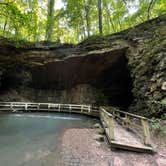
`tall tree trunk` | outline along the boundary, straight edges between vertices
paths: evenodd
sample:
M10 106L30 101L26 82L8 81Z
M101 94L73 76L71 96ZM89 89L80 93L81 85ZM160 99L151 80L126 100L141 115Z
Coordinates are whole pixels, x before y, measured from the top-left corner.
M119 31L123 30L122 29L122 25L118 16L117 18L119 26Z
M6 27L7 23L7 19L6 19L4 25L3 30L3 34L5 37Z
M14 31L15 29L14 33L16 34L14 34L16 39L18 39L20 37L20 33L18 29L18 26L13 27L15 28Z
M28 3L29 9L32 9L32 0L28 0Z
M106 2L102 5L104 5L107 15L108 19L108 23L107 23L110 30L110 23L113 31L114 32L116 32L114 24L111 17L109 7L108 9L108 4Z
M79 34L80 36L79 27L80 26L77 26L76 31L77 37L77 41L80 41Z
M86 19L86 23L87 29L86 27L88 36L89 38L90 34L90 15L89 17L90 8L91 0L86 0L88 1L85 0L84 3L85 3L85 7Z
M86 38L85 26L83 17L84 16L80 15L81 19L81 24L82 24L81 28L82 32L82 40Z
M102 11L101 4L101 0L98 0L98 15L99 29L99 33L102 34L103 32L102 19Z
M46 40L47 41L51 41L52 33L53 33L54 21L54 9L55 1L53 0L48 0L48 6L47 13L47 17L46 32L46 38L45 36Z
M147 20L151 19L150 18L151 11L153 4L155 0L151 0L148 7L147 14Z

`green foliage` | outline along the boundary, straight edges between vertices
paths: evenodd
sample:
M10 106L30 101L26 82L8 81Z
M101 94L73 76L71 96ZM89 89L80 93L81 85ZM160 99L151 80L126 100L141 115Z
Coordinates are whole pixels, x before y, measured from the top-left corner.
M97 35L99 34L98 25L98 0L60 0L64 3L64 7L60 9L55 9L54 5L56 6L58 2L57 0L18 0L12 1L8 0L4 0L0 5L0 36L8 37L12 37L16 39L21 39L31 41L38 41L45 40L77 43L85 39L90 36ZM120 31L157 16L166 14L166 0L102 0L102 23L103 35L104 35Z
M160 117L162 118L155 118L157 119L153 118L152 119L150 122L150 126L151 124L152 129L156 130L166 135L166 125L165 127L166 119L166 114L164 114Z

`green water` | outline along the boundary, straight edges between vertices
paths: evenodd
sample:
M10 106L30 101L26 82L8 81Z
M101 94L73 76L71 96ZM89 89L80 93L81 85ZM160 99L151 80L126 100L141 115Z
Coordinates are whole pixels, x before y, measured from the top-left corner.
M5 114L0 113L0 166L49 166L56 165L55 157L54 155L60 153L58 148L61 141L61 137L64 130L70 128L87 128L91 127L94 122L91 118L79 115L60 114L46 113L33 113L13 114L9 113Z

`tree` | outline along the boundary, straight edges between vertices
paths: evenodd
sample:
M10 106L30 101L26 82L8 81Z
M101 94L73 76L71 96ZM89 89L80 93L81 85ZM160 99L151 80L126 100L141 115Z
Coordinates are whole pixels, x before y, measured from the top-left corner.
M87 32L89 38L90 35L90 8L91 0L85 0L84 2L85 6L86 20Z
M113 20L111 14L112 8L111 10L111 5L110 0L103 0L103 9L105 12L106 17L105 15L106 20L105 18L105 25L106 23L108 28L107 29L107 33L113 32L117 32L116 31Z
M55 9L55 0L3 0L0 4L0 36L24 40L33 41L39 41L43 40L50 41L57 41L77 43L92 35L101 34L108 34L120 31L160 15L166 14L166 0L99 0L62 0L65 6L60 9Z
M147 20L149 20L151 15L151 10L153 6L153 5L155 2L155 0L151 0L149 3L147 13Z
M53 0L48 0L47 16L46 31L46 38L45 36L46 41L51 41L52 33L53 33L54 21L54 9L55 1Z
M98 15L99 29L99 33L102 34L103 32L102 18L102 9L101 0L98 0Z

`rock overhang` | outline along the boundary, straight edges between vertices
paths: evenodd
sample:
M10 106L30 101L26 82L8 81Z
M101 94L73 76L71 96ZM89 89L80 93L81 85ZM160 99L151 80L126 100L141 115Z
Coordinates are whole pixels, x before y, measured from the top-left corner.
M99 79L100 81L105 72L110 70L110 74L112 72L110 68L115 69L120 60L124 59L125 54L127 49L127 47L123 47L125 48L116 49L112 49L93 51L80 55L67 57L62 60L57 60L49 62L41 66L34 67L32 71L32 77L34 81L34 84L38 86L41 82L42 83L41 87L50 88L70 88L75 85L78 84L95 84ZM121 68L118 65L117 68Z

